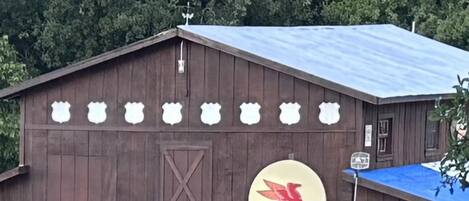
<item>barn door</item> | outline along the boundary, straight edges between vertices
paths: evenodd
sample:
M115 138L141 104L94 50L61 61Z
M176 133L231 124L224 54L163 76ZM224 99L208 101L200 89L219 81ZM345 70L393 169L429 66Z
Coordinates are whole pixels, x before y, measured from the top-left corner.
M212 183L212 168L211 145L208 143L200 143L190 142L186 143L174 142L169 142L161 144L161 187L160 200L165 201L211 201Z

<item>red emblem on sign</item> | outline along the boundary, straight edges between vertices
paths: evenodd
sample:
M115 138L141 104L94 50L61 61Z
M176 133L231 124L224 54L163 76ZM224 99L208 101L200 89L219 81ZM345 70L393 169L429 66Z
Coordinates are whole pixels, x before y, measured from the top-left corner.
M282 185L269 181L264 179L264 183L270 188L270 190L258 191L257 192L266 198L276 201L302 201L300 193L296 190L299 187L301 187L301 184L289 183L287 183L286 187Z

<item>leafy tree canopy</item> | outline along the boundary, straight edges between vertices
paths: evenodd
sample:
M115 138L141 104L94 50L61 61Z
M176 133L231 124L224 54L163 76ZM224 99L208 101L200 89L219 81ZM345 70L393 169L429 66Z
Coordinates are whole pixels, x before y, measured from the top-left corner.
M469 76L465 78L458 77L459 84L455 86L456 94L454 98L450 102L442 104L438 102L432 116L433 120L442 120L448 122L451 126L451 132L449 136L448 151L441 163L441 170L443 178L443 186L448 187L452 193L453 189L454 182L460 182L463 189L469 188L469 136L466 132L469 124Z

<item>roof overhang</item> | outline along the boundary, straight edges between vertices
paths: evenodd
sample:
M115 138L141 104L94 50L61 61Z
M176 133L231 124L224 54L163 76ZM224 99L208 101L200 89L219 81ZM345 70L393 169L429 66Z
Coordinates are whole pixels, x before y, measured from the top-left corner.
M378 98L378 105L394 104L399 103L413 102L426 101L446 100L452 99L453 98L455 94L451 93L452 94L438 94L424 95L420 95L402 96L396 97L382 98Z

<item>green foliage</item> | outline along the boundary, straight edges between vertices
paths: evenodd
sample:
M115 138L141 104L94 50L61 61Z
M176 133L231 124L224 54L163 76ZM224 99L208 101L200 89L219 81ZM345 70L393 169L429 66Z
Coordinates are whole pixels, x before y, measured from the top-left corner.
M467 130L469 123L469 77L461 79L458 75L459 84L455 86L456 94L454 98L449 102L444 104L438 103L431 117L435 120L440 120L445 121L452 125L452 128L449 137L447 153L441 163L441 171L443 179L442 183L444 187L449 187L450 191L453 192L453 186L455 182L460 182L461 188L465 189L469 187L469 176L468 178L469 170L469 134L462 135L458 130Z
M262 25L266 26L283 25L292 26L301 25L316 24L321 22L320 10L323 4L322 0L260 0L251 0L251 4L247 9L247 14L243 22L246 25Z
M416 21L416 31L421 34L434 39L468 50L469 50L469 17L468 0L449 0L445 1L437 0L328 0L322 11L324 21L328 24L340 24L344 25L353 24L365 24L390 23L399 26L403 28L410 29L413 21Z
M12 100L0 101L0 172L12 168L18 164L18 150L19 146L18 142L19 124L19 108L17 102ZM0 40L0 87L4 88L18 83L27 77L27 72L24 64L19 63L16 50L8 43L8 37L4 36Z

